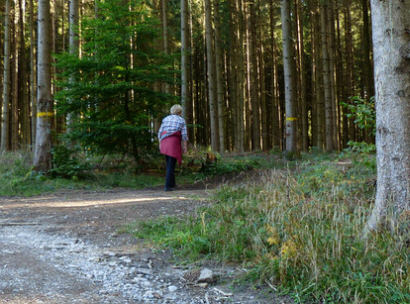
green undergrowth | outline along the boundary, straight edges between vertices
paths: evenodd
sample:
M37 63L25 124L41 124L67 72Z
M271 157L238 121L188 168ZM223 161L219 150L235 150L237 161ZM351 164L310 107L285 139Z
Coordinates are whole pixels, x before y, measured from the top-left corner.
M55 146L53 150L53 169L46 174L41 172L34 172L32 167L33 161L31 152L25 151L1 153L0 158L0 196L31 196L63 189L87 189L100 190L112 188L127 188L136 189L163 186L165 174L165 158L156 151L142 156L140 162L136 163L134 159L123 155L89 155L84 152L79 152L78 148L69 149L63 146ZM277 166L283 162L277 155L260 153L246 156L230 156L222 157L206 150L191 150L184 157L181 167L176 168L176 178L179 185L191 185L205 180L209 181L217 176L249 170ZM215 158L211 161L207 160L207 153L211 153Z
M142 188L160 186L163 182L163 176L152 175L136 174L132 167L129 163L122 161L120 157L106 157L102 163L101 158L80 158L81 163L76 161L65 162L65 167L56 168L47 174L40 172L34 172L32 169L32 154L27 152L10 152L4 153L0 156L0 196L30 196L37 195L48 192L53 192L64 189L74 189L101 190L115 188L132 188L137 189Z
M191 263L209 259L223 263L234 262L243 265L248 271L244 279L263 283L291 296L298 303L410 303L409 283L409 237L390 232L381 232L363 241L362 232L373 205L375 189L375 156L345 154L338 156L305 155L293 169L277 169L267 170L260 183L237 187L225 187L215 192L207 207L200 208L185 218L168 217L140 223L129 229L138 237L154 240L161 246L173 249L176 256Z

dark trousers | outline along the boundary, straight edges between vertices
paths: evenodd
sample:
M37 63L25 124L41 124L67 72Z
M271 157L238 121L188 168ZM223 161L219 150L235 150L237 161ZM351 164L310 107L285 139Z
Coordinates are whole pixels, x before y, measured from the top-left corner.
M165 155L166 161L166 175L165 188L175 188L175 168L177 160L176 158Z

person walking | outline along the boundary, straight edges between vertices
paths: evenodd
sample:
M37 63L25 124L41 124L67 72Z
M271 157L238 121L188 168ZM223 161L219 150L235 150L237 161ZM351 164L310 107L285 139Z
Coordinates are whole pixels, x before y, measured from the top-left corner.
M177 161L180 166L182 159L182 154L186 153L188 140L187 129L185 120L181 117L182 113L182 107L177 104L171 107L170 114L163 119L158 134L160 149L160 153L165 155L166 164L166 168L165 191L174 191L176 186L175 181L175 168Z

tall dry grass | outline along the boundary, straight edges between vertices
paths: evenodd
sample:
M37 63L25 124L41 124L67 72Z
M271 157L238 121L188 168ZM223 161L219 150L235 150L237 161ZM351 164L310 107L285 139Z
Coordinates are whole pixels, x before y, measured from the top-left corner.
M333 162L320 163L302 163L295 171L285 170L270 170L258 181L236 187L224 187L215 193L209 206L198 210L196 214L184 220L167 220L144 224L138 228L140 234L148 235L161 230L161 241L177 249L178 253L193 259L210 258L225 262L238 262L248 269L248 278L262 282L271 287L291 295L297 302L318 303L410 303L409 251L409 237L405 234L385 230L364 240L362 232L373 205L374 195L374 171L353 163L348 169Z

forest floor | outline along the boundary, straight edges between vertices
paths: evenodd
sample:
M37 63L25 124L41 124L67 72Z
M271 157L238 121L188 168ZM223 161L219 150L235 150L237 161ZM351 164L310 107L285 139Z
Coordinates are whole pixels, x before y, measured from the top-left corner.
M192 187L179 188L173 192L165 192L162 187L139 190L115 189L101 192L73 190L26 198L12 197L0 197L0 303L59 303L111 303L176 303L180 304L213 303L245 303L254 304L293 303L290 299L276 295L271 288L264 286L252 286L234 279L247 271L240 265L218 265L211 263L202 266L212 271L212 281L200 283L190 279L197 270L199 265L178 266L169 252L156 249L148 242L120 232L124 225L140 220L153 219L165 215L182 215L191 212L200 205L211 203L207 199L212 188L225 181L219 180L210 185L203 184ZM243 178L239 175L234 178L239 183Z

